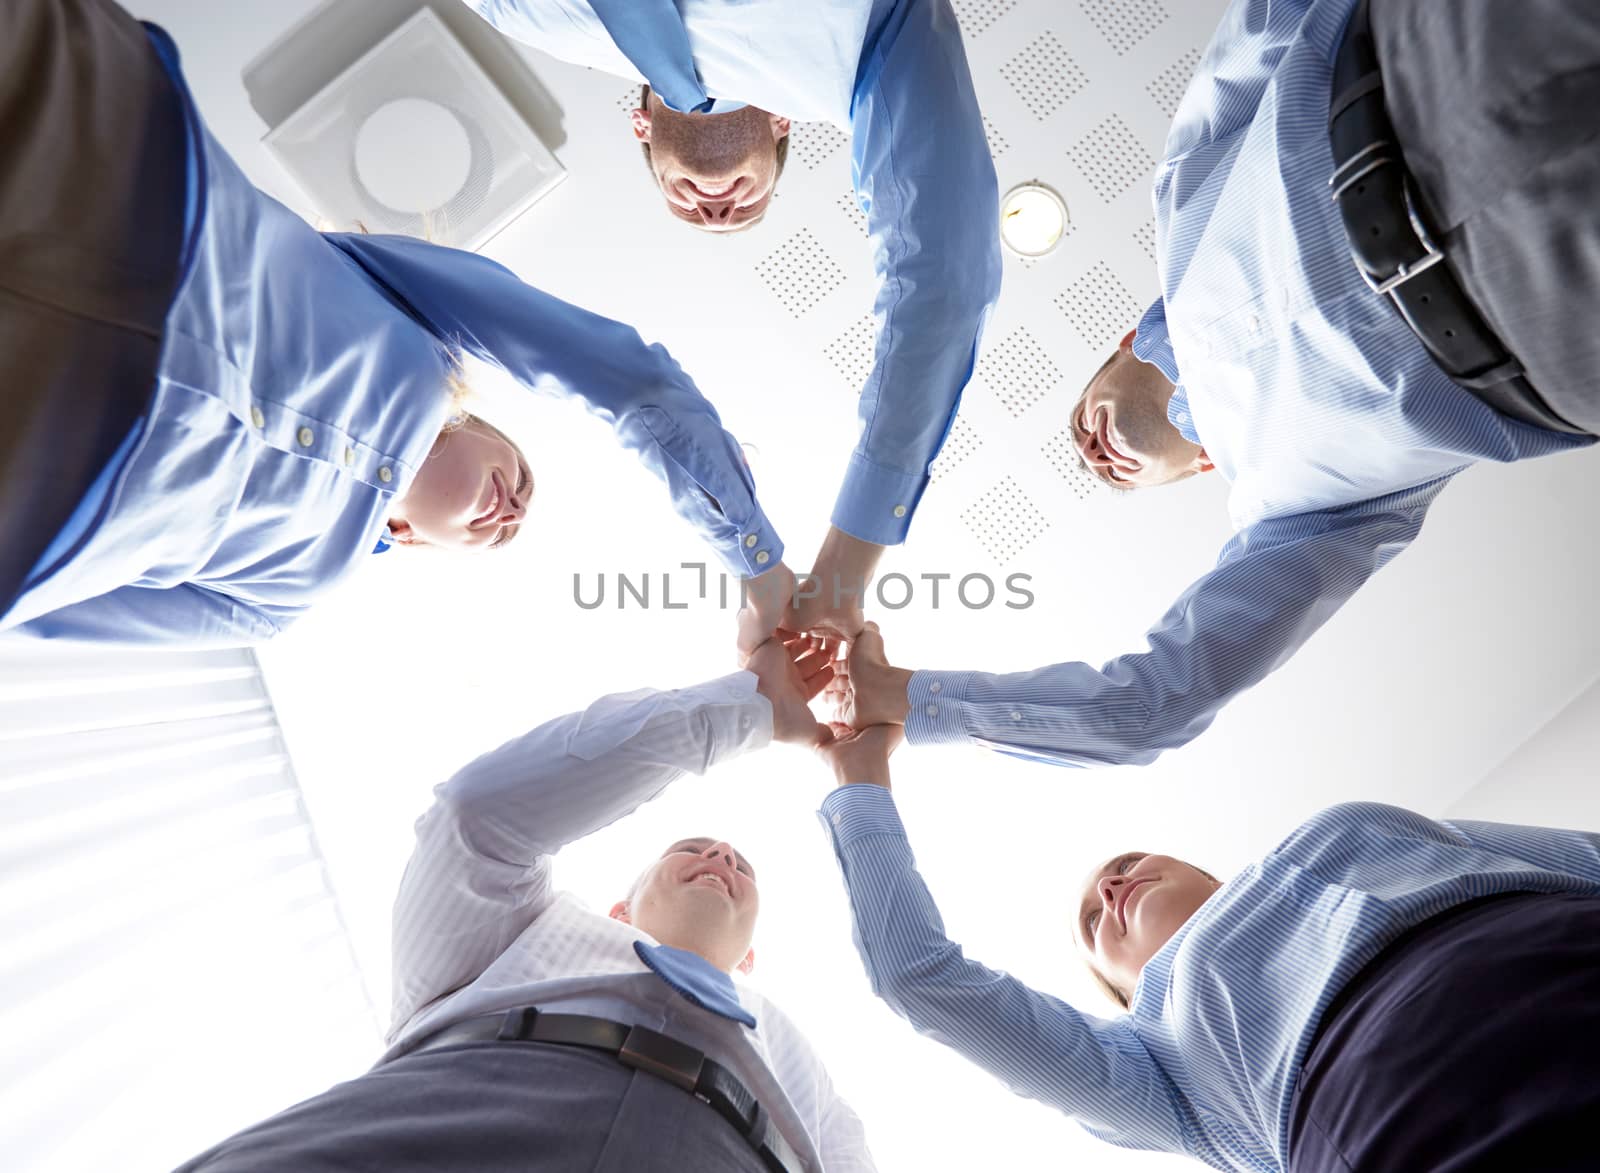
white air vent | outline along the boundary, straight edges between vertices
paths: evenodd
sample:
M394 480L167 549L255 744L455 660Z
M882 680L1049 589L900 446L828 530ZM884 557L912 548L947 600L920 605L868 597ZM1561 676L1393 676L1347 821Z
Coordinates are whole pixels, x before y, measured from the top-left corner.
M265 142L306 193L317 210L336 229L410 234L457 247L477 249L566 177L564 169L436 15L425 7L351 66L265 137Z

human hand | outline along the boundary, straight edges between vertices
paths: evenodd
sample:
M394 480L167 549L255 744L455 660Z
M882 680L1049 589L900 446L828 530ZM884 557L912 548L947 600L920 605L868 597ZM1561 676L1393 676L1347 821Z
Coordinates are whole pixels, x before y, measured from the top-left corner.
M773 740L795 744L814 745L828 737L828 729L815 720L808 703L829 684L834 674L833 647L810 637L780 630L775 636L759 646L747 659L745 669L757 675L757 690L769 700L773 715Z
M788 621L796 593L795 575L781 560L778 564L755 578L743 580L744 604L738 614L737 648L742 662L772 637L780 626L793 627Z
M828 687L828 695L835 708L835 720L858 730L881 724L903 725L909 712L908 691L912 675L911 670L895 668L887 660L883 641L877 623L868 621L850 645L843 664L836 662L834 676Z
M787 626L794 630L819 632L832 639L849 640L859 633L864 622L863 607L867 586L885 547L859 540L833 526L825 539L812 570L796 593Z
M828 728L826 738L815 745L817 753L831 767L837 785L871 783L890 790L889 758L904 739L903 727L898 725L874 725L860 731L841 723L833 723Z

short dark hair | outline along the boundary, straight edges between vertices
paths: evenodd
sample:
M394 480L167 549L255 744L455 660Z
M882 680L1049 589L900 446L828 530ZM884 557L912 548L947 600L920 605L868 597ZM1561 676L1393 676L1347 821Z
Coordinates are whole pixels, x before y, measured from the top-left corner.
M776 169L774 181L783 174L789 148L789 135L786 134L776 141ZM637 109L648 112L650 89L649 84L641 86L641 91ZM654 179L654 174L650 142L641 140L641 146L647 166Z

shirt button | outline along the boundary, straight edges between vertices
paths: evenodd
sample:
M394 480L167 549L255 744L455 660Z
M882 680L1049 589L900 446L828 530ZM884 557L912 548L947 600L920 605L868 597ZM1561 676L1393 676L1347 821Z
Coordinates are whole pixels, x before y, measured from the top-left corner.
M764 550L758 552L755 556L755 560L758 565L764 565L770 560L770 556L769 552Z
M1259 316L1252 314L1249 320L1249 328L1251 333L1258 334L1261 328L1261 322Z
M297 440L302 447L309 447L312 443L314 439L314 434L309 427L301 427L297 434Z
M926 705L925 712L929 718L937 717L939 711L937 705L933 704Z
M942 683L938 681L933 681L929 687L929 692L937 694L942 690Z
M378 471L378 476L381 481L387 484L391 482L393 478L393 473L391 468L387 466L382 466Z
M259 406L251 405L250 414L252 424L258 429L264 428L265 420L264 415Z
M744 542L746 548L752 548L758 543L758 537L754 534L750 534L745 537Z
M1012 711L1010 716L1013 721L1020 721L1022 716L1019 711Z
M842 821L841 816L835 813L831 818L832 825L836 828L840 826Z
M344 462L346 466L350 466L355 462L356 456L355 450L349 446L344 449Z
M907 512L906 507L902 504L896 504L893 509L893 515L897 518L903 518Z

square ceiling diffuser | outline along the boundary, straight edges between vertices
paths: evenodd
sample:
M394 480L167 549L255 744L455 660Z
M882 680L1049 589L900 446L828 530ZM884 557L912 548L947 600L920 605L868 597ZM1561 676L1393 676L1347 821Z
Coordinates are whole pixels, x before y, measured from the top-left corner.
M423 8L266 135L264 140L333 229L410 234L459 248L477 249L565 178L565 170L431 8Z

